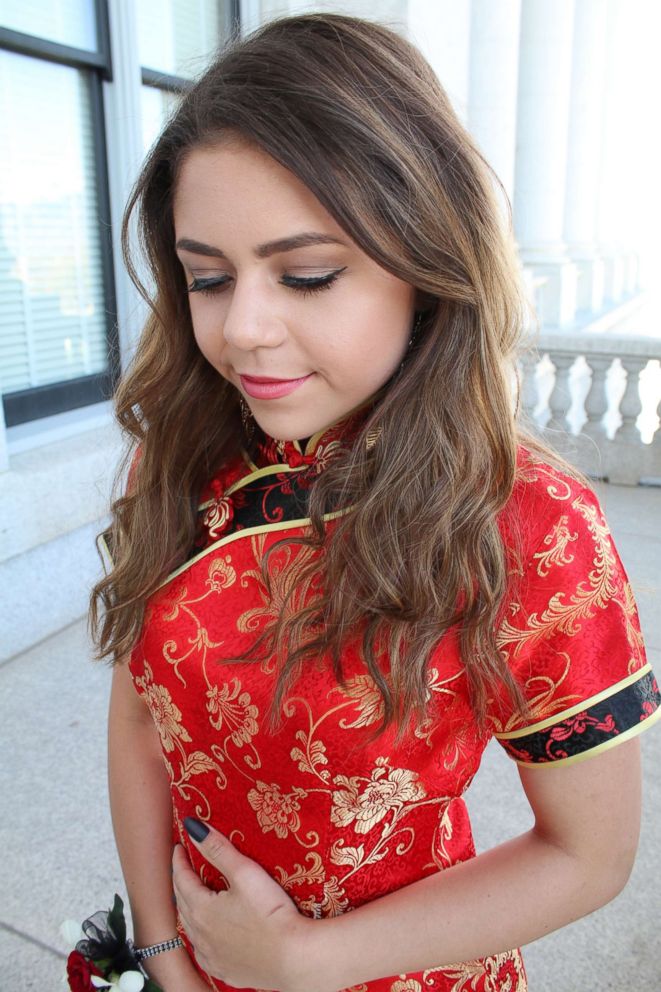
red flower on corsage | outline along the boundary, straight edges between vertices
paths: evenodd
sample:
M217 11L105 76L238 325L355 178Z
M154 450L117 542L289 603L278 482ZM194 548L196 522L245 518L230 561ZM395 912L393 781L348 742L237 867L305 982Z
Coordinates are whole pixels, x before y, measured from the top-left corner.
M74 992L94 992L94 987L91 981L91 976L103 977L92 961L86 959L82 954L74 949L69 955L67 961L67 977L70 989Z

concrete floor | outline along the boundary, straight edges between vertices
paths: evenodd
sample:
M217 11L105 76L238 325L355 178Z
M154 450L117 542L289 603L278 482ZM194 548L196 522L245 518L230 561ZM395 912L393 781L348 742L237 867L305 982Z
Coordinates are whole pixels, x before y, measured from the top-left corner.
M0 781L3 809L0 825L0 992L58 992L63 986L65 950L57 928L66 917L80 919L110 905L114 891L125 893L115 852L106 795L105 758L105 719L109 681L108 668L92 664L82 621L0 667L0 717L2 729ZM661 992L661 777L661 724L641 737L646 782L643 821L638 860L627 888L614 902L583 920L531 944L524 950L531 992ZM600 486L599 492L637 598L651 663L661 674L661 489ZM467 796L479 851L526 830L532 820L513 763L493 743Z

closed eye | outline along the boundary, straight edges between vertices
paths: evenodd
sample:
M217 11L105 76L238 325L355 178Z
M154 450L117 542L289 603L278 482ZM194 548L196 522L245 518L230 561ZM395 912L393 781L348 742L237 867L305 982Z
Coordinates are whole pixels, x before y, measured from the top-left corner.
M282 276L281 284L305 295L330 288L340 275L346 268L346 266L323 276L310 278L303 278L286 274ZM225 286L231 281L231 277L225 276L221 277L194 278L187 288L189 293L199 292L210 296L222 292Z

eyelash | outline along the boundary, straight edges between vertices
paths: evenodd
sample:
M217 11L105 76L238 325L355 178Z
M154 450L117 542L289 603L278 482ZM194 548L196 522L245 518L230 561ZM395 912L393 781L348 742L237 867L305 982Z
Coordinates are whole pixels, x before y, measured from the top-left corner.
M346 266L325 276L312 279L302 279L292 276L283 276L281 284L303 294L303 297L330 288L344 270ZM194 279L188 287L188 293L199 292L207 296L212 296L221 292L231 279L226 277L221 279L215 277L207 279Z

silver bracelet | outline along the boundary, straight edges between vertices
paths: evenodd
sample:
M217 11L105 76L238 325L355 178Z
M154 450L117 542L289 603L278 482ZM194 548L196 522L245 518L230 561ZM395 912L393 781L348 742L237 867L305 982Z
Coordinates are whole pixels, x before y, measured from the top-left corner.
M162 952L178 948L184 946L182 938L178 936L174 938L142 948L133 948L134 954L138 961L151 957Z

